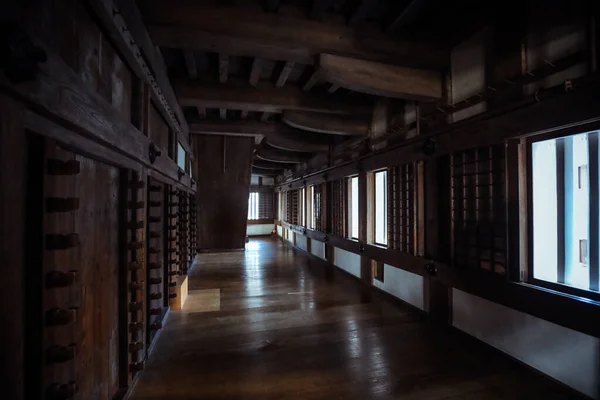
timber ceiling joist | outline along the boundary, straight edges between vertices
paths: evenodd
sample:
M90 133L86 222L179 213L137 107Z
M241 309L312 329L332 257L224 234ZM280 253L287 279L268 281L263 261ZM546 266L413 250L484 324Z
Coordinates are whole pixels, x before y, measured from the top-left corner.
M253 136L257 147L255 160L294 165L305 163L308 153L326 155L332 147L347 142L363 141L367 137L385 134L393 121L403 121L404 103L418 101L434 108L444 105L442 72L449 66L450 41L451 28L461 14L454 1L428 0L407 0L399 2L383 0L137 0L147 31L164 55L176 97L189 121L191 134L206 135ZM396 99L396 108L376 107L388 103L390 98Z
M298 110L337 114L367 115L371 113L372 106L364 101L357 101L341 96L307 93L295 87L289 86L277 88L269 84L260 84L254 87L242 82L215 83L190 80L176 80L174 86L181 106L189 106L205 108L233 109L274 113L280 113L284 110Z
M381 27L366 23L359 26L351 26L342 18L328 20L310 19L303 8L287 4L280 4L277 13L267 13L260 4L247 3L227 7L214 2L190 0L143 0L139 5L145 17L149 32L159 46L217 52L233 55L255 57L295 62L305 64L315 64L320 53L330 53L387 63L419 67L442 67L448 64L447 53L426 43L409 40L395 40L381 31Z

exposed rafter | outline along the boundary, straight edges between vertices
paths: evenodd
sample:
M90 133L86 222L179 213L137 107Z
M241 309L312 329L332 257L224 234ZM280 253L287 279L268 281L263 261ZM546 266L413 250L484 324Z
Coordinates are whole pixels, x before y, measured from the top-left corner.
M341 22L324 23L303 18L301 8L286 4L286 13L265 13L259 5L246 4L233 7L221 7L203 2L184 0L146 0L138 4L144 12L150 33L158 45L174 48L184 48L208 51L217 49L227 54L296 62L306 64L314 64L319 53L330 53L401 65L427 67L446 67L448 62L447 52L422 42L405 39L397 41L381 32L378 26L366 24L358 29Z
M286 61L280 73L276 82L275 86L279 88L284 86L288 78L294 67L295 63L291 61Z
M212 108L225 108L229 109L281 113L283 109L312 111L337 114L370 115L372 108L371 104L358 99L350 99L344 96L330 95L322 95L304 92L296 87L288 86L281 88L276 88L269 84L258 84L256 88L250 86L244 82L230 82L223 84L198 80L174 80L173 83L181 106L188 106Z
M305 91L309 91L310 90L319 82L321 78L320 71L319 69L316 69L308 79L303 86L303 90Z

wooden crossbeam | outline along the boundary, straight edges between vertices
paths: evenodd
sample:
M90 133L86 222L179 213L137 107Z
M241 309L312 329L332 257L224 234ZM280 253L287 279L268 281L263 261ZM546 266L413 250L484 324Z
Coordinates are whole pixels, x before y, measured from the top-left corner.
M212 82L205 82L198 80L174 80L173 83L181 106L190 106L212 108L222 108L253 111L281 113L283 109L320 112L337 114L370 115L371 111L371 104L359 99L349 99L343 96L306 93L295 87L289 86L282 88L276 88L269 84L258 84L256 88L250 86L244 82L229 82L225 84L216 84Z
M319 59L320 75L326 80L336 85L356 91L380 96L414 100L437 100L442 98L442 80L441 73L435 70L419 69L399 66L328 54L321 54Z
M139 3L147 22L149 32L159 46L212 51L218 50L231 55L256 57L309 64L314 64L319 53L332 53L369 60L401 65L438 68L447 66L449 62L447 51L438 49L426 43L408 39L396 40L385 35L376 24L363 24L359 30L342 22L325 23L304 18L302 8L285 4L286 12L265 13L259 4L240 4L235 7L223 7L205 2L182 0L146 0Z

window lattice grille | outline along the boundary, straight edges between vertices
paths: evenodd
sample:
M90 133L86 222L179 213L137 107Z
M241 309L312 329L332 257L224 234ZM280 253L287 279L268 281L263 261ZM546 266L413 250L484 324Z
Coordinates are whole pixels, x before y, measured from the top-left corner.
M455 153L451 156L451 169L453 264L462 267L481 268L502 274L506 274L506 210L505 187L505 157L503 144L473 149Z

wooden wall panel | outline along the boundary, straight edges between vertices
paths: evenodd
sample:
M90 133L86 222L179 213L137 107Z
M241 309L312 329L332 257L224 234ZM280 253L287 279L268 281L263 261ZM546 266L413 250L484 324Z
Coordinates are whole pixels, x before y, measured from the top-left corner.
M2 345L0 349L0 382L3 394L7 398L18 400L23 399L23 358L24 344L23 317L24 295L20 289L23 285L24 263L26 193L27 151L23 121L23 106L0 94L0 155L5 167L0 168L0 186L3 192L0 201L1 237L0 252L3 264L2 273L3 288L0 292L0 327L0 341Z
M121 58L81 1L73 0L56 0L44 2L35 5L36 10L31 12L29 20L32 30L45 40L52 50L56 51L60 58L80 76L83 82L99 94L119 111L125 120L131 120L131 98L133 79L133 73Z
M46 203L44 219L45 245L43 274L47 283L50 275L56 273L75 274L75 282L64 287L53 287L44 289L43 310L48 322L48 312L53 309L70 310L75 314L74 320L63 325L45 327L43 340L46 353L46 367L44 373L45 387L73 382L77 385L77 398L111 399L119 389L119 351L119 289L120 281L119 266L120 262L119 245L119 188L120 174L118 169L59 148L49 142L46 156L49 162L64 162L69 161L78 165L78 171L68 174L53 174L48 168L44 184ZM51 359L49 351L54 345L75 349L75 357L65 362L50 364ZM73 239L70 244L54 246L52 236Z
M252 145L252 138L208 136L198 135L195 142L196 154L196 170L194 174L197 180L198 193L197 198L198 234L198 250L219 249L235 249L244 248L245 240L251 172Z

